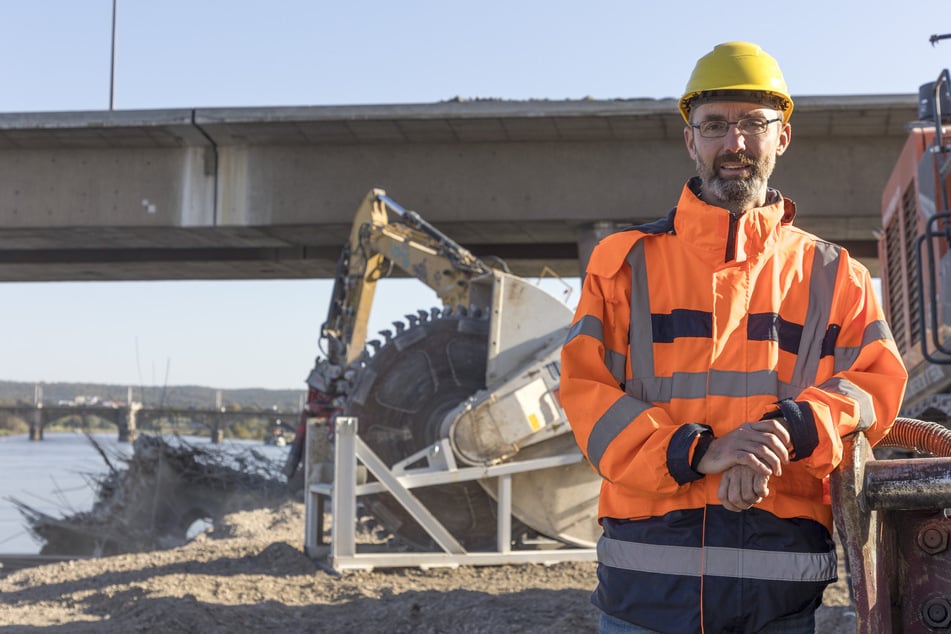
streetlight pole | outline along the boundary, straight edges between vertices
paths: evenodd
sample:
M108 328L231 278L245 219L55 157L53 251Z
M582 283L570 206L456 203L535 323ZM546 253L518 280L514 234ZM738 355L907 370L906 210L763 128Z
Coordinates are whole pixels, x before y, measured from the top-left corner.
M116 63L116 30L117 0L112 0L112 32L111 55L110 86L109 107L110 111L115 110L115 85Z

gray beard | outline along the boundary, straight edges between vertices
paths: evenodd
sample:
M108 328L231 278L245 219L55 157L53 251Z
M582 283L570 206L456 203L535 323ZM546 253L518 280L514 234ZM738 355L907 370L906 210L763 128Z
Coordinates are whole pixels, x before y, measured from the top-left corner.
M728 208L733 208L739 211L757 206L764 198L766 190L767 180L755 172L751 176L735 179L725 179L717 175L704 179L702 173L703 185L703 190L708 197L712 195L717 201L725 203Z
M761 205L765 200L767 189L768 179L772 172L775 162L768 160L756 160L749 165L750 175L739 178L722 178L714 167L708 166L702 162L697 153L696 166L697 172L702 182L703 197L706 202L720 206L732 211L741 212Z

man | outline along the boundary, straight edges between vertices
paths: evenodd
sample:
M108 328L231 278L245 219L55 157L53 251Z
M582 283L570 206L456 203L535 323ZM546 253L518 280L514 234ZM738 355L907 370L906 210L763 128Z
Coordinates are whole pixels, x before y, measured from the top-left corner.
M699 173L685 185L676 207L665 219L613 234L599 242L588 263L580 302L562 354L561 398L580 448L603 479L599 507L603 535L598 545L599 585L591 600L602 611L601 632L811 632L824 587L836 579L831 507L823 494L823 481L842 459L842 436L862 430L873 444L885 436L900 406L907 375L873 291L868 271L844 250L794 227L795 204L767 185L776 161L790 146L793 103L776 61L753 43L724 43L699 60L680 103L686 147Z

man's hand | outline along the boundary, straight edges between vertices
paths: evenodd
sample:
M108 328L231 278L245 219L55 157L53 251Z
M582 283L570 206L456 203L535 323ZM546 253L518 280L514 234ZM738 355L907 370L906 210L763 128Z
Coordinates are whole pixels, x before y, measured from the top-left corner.
M745 466L762 475L782 475L782 465L790 462L787 447L790 443L790 436L784 425L779 420L769 419L763 421L746 423L725 435L712 441L707 451L696 467L699 472L705 474L721 473L734 466Z
M760 502L769 494L768 481L770 477L743 465L738 465L727 469L723 474L718 491L718 496L725 509L736 512L743 511Z

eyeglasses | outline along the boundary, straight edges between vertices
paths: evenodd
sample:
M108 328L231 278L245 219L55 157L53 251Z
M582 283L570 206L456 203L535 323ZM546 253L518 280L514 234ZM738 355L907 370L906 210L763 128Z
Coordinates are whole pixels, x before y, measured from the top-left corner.
M715 120L710 120L704 121L698 124L691 124L690 127L699 130L700 136L706 138L720 138L726 136L731 125L735 125L738 131L745 136L755 136L764 134L768 128L769 125L782 120L782 118L767 119L759 117L750 117L741 119L737 121Z

